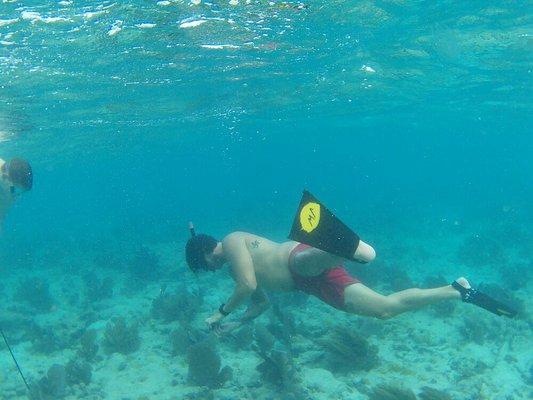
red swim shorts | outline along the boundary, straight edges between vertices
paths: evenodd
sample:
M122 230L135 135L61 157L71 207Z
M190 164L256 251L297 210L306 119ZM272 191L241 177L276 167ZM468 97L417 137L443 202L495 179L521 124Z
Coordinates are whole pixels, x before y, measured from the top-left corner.
M360 283L360 280L350 276L342 265L329 269L317 276L303 276L294 271L293 265L294 263L294 256L299 253L310 247L309 245L299 243L291 252L289 258L289 267L296 289L300 290L316 297L328 304L338 309L345 310L344 297L344 289L351 284Z

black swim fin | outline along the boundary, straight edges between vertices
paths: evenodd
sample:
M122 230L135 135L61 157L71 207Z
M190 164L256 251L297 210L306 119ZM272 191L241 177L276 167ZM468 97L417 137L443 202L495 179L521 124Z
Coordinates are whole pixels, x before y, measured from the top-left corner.
M354 254L359 244L360 240L359 236L341 221L318 200L309 192L305 190L296 213L290 233L288 237L292 240L309 245L327 252L350 260L354 260Z
M516 317L517 312L505 304L493 298L482 292L473 288L466 288L456 281L451 284L461 295L463 302L470 303L487 310L499 316L504 316L510 318Z

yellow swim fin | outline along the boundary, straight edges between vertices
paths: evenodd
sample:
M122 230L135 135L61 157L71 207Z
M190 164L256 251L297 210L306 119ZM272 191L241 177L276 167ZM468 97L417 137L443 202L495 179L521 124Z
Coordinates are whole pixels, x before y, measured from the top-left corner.
M354 260L354 254L359 244L360 240L359 236L341 221L315 197L305 189L296 213L290 233L288 237L292 240L303 243L350 260Z

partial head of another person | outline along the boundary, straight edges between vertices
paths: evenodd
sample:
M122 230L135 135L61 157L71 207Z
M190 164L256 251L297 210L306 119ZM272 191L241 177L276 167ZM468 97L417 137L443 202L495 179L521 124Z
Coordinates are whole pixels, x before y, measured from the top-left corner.
M33 185L33 174L31 166L28 161L18 158L13 158L5 163L2 167L1 171L3 180L7 182L10 186L11 193L15 195L19 192L25 192L31 190Z

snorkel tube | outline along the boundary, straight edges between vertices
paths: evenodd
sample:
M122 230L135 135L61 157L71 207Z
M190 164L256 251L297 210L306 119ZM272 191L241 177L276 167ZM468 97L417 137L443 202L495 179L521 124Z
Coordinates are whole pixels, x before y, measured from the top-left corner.
M189 232L190 230L191 237L195 237L196 235L195 229L193 223L191 222L189 222L188 226Z

